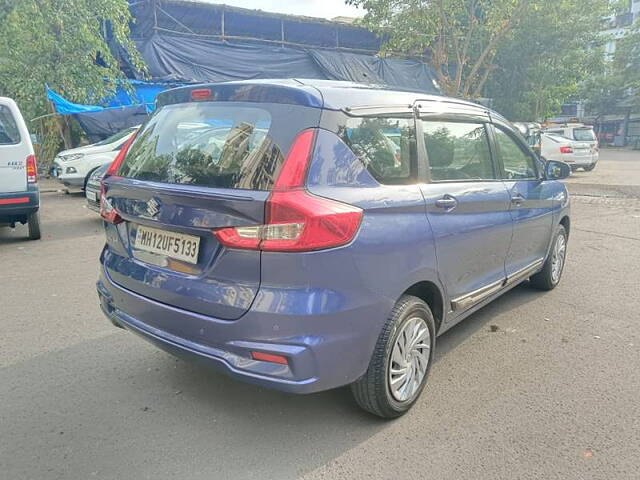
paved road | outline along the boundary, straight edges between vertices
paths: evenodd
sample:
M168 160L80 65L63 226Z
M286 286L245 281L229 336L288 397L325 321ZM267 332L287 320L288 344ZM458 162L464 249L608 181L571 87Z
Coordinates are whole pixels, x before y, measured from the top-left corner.
M609 195L610 187L575 187L586 174L578 174L570 180L570 188L588 188L574 199L569 258L562 285L552 292L542 293L520 286L442 336L428 388L413 411L395 422L382 422L357 410L345 389L303 397L291 396L246 385L170 357L128 333L111 327L98 310L94 289L98 253L102 244L101 224L80 197L53 193L43 195L44 241L22 241L25 228L0 233L0 479L262 479L417 478L460 479L640 479L640 295L640 201L623 194ZM597 186L601 175L611 171L632 186L639 184L640 153L603 152L602 162L584 184ZM627 174L617 172L613 162L624 163Z

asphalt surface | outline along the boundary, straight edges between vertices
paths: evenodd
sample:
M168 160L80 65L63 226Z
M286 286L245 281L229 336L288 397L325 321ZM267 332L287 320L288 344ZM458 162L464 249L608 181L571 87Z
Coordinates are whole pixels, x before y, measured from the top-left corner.
M250 386L173 358L128 333L110 326L99 311L94 288L103 238L99 218L84 207L83 197L55 192L42 194L43 241L23 240L27 228L0 229L0 476L9 479L327 479L358 478L401 479L639 479L640 471L640 153L603 150L601 164L591 173L577 173L568 181L573 197L573 222L563 283L552 292L542 293L521 285L440 337L429 385L412 411L399 420L386 423L357 410L346 388L309 396L293 396Z

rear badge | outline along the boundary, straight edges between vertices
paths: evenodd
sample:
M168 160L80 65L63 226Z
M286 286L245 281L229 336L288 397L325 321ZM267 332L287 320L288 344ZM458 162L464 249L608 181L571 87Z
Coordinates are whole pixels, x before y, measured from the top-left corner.
M156 217L160 211L160 202L154 198L152 198L147 202L146 207L146 211L148 216L152 218Z

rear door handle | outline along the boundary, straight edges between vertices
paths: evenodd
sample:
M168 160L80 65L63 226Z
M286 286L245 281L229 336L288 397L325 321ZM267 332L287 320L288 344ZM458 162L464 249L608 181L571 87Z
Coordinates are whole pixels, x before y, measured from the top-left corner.
M435 206L439 208L445 209L446 211L450 211L454 209L457 205L457 200L452 196L447 194L442 197L435 202Z
M518 206L522 205L525 201L525 199L521 194L517 193L511 196L511 203L517 206Z

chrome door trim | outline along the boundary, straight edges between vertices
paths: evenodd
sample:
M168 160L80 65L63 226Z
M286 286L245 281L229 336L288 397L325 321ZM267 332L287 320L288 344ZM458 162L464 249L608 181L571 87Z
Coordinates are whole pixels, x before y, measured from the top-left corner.
M458 297L451 300L451 307L452 311L464 311L507 286L522 280L530 276L544 264L544 257L523 268L509 275L506 279L502 279L482 287L469 293Z
M451 300L451 307L453 311L461 311L469 308L501 289L505 283L505 279L501 279L464 295Z
M544 263L544 257L523 268L513 273L507 277L505 285L509 285L524 279L528 277L541 267Z

